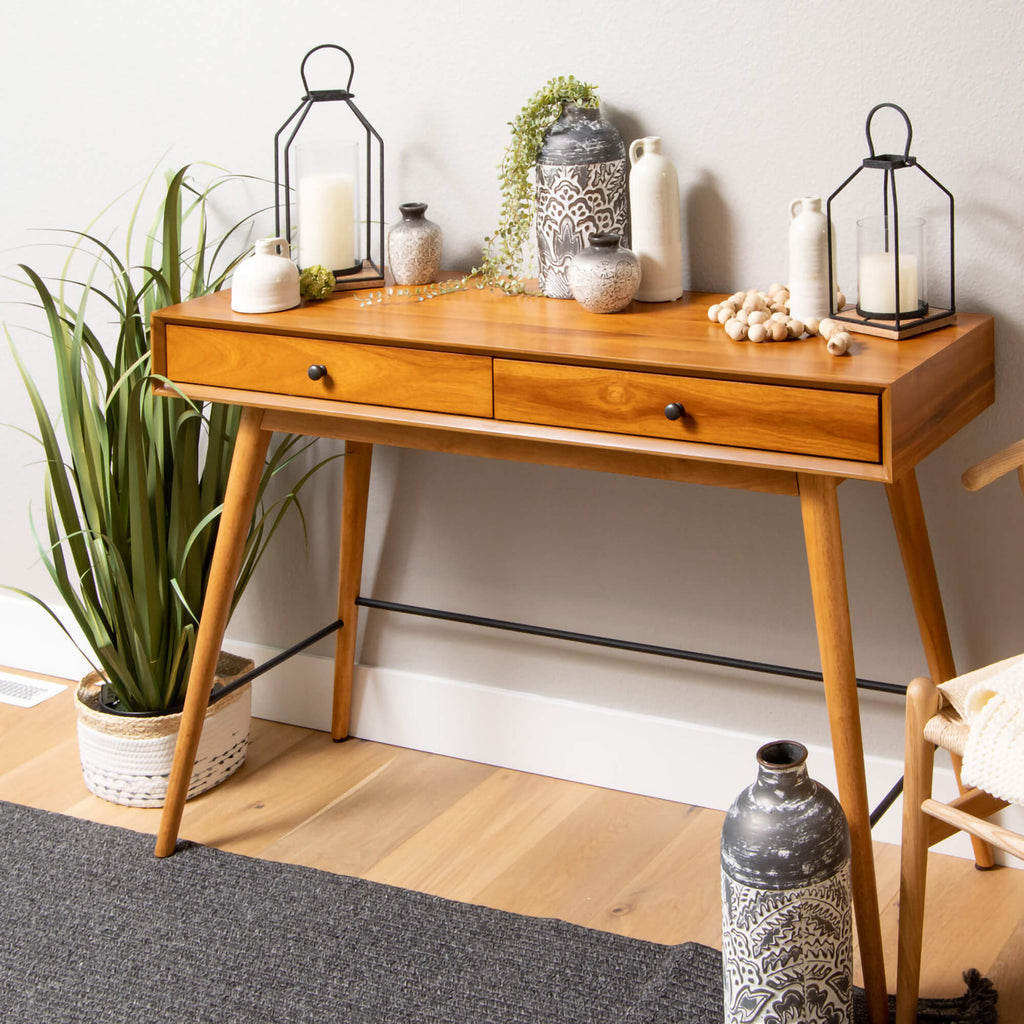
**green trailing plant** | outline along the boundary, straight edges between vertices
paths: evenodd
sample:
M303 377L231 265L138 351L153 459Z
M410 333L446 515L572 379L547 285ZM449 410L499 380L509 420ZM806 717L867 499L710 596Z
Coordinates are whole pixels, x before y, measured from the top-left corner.
M538 155L548 132L561 115L564 105L570 103L587 108L595 108L600 104L596 87L570 75L553 77L528 100L514 120L509 123L512 136L506 147L499 168L501 203L498 224L493 233L485 238L480 264L463 277L437 283L413 287L391 288L355 297L362 306L378 304L393 298L416 298L421 301L467 288L471 286L499 288L509 294L525 294L528 257L536 204L535 168Z
M91 664L104 674L121 708L134 711L165 711L183 703L240 414L238 407L154 395L155 378L151 365L150 313L156 309L218 290L247 250L248 217L217 237L209 235L213 194L238 177L226 175L197 187L187 166L167 176L166 189L144 243L142 263L132 264L137 219L147 188L142 189L129 220L124 261L91 230L71 233L71 252L54 286L29 266L21 266L44 318L53 354L59 407L51 412L6 332L34 411L45 469L45 540L39 540L41 557L56 588L92 648ZM266 505L266 490L272 476L313 442L286 435L273 446L260 481L257 504L234 597L236 603L287 509L297 506L298 491L323 462L308 470L284 497ZM72 277L70 268L86 259L90 265L83 281ZM53 610L37 596L19 591L42 607L61 624Z
M525 288L526 259L536 204L535 165L547 132L560 116L565 104L572 103L585 108L596 108L599 102L596 87L570 76L552 78L530 98L510 125L512 137L506 147L499 169L501 204L497 228L485 241L481 265L473 272L481 274L487 283L512 293L521 293Z

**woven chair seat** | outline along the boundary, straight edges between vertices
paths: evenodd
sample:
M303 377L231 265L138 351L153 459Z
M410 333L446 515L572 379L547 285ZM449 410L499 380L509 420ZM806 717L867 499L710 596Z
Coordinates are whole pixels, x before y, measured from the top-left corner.
M966 718L966 711L968 694L974 686L995 676L1004 670L1009 661L1001 661L965 674L938 685L943 702L939 712L927 722L924 728L924 735L927 740L956 755L964 757L969 730Z
M974 683L986 674L987 668L960 676L939 685L938 689L944 702L938 713L925 724L924 735L927 740L960 757L964 755L969 732L965 714L967 694Z
M963 757L965 752L969 729L967 725L952 706L946 706L936 715L927 722L924 728L924 736L930 742L954 754Z

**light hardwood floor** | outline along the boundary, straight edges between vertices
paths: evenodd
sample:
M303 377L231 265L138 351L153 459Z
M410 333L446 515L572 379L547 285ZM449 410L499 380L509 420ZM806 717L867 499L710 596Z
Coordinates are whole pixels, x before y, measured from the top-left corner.
M562 918L579 924L664 943L695 941L721 948L718 848L723 813L359 740L334 744L327 734L255 719L247 763L230 781L187 804L181 836L238 853L344 873L520 913ZM1000 1021L1024 1022L1024 871L1006 868L982 874L967 860L931 855L922 995L960 995L962 971L972 966L991 977L999 990ZM85 788L78 763L71 687L68 691L28 710L0 704L0 799L155 834L160 811L118 807L91 796ZM878 843L876 860L890 991L894 987L898 881L898 848Z

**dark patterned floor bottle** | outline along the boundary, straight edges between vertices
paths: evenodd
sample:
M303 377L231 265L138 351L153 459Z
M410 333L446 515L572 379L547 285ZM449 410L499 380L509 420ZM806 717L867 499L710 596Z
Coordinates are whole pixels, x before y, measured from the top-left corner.
M721 842L723 921L723 968L725 1024L847 1024L852 1021L852 936L849 828L842 810L832 793L807 775L805 746L780 740L763 746L757 753L757 780L738 797L726 815Z
M613 233L619 235L625 248L629 246L628 161L621 136L596 108L583 108L567 102L558 121L549 130L537 158L537 236L540 290L544 295L555 298L572 298L566 275L570 260L585 247L593 233Z

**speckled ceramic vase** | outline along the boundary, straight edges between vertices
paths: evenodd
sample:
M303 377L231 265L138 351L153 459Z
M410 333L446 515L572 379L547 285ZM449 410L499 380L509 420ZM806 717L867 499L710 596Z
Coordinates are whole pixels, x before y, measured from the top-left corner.
M442 230L438 225L426 219L424 215L428 205L422 203L406 203L399 206L403 219L393 226L388 232L388 258L395 284L407 286L421 285L436 281L440 270L442 246Z
M755 782L738 797L727 814L721 840L723 923L723 969L725 1024L764 1024L781 1021L798 1021L802 1024L846 1024L853 1021L852 980L852 931L849 830L842 808L830 791L807 776L807 749L797 742L779 741L764 745L757 753L758 774Z
M548 131L537 158L537 236L540 292L550 298L572 298L567 276L570 259L584 248L592 235L598 233L616 233L629 245L628 161L621 135L595 108L583 108L570 103L565 106L559 119Z
M591 236L589 245L571 259L566 276L572 296L588 311L596 313L611 313L620 311L630 304L637 293L641 280L640 262L633 252L621 246L619 234L605 233Z

